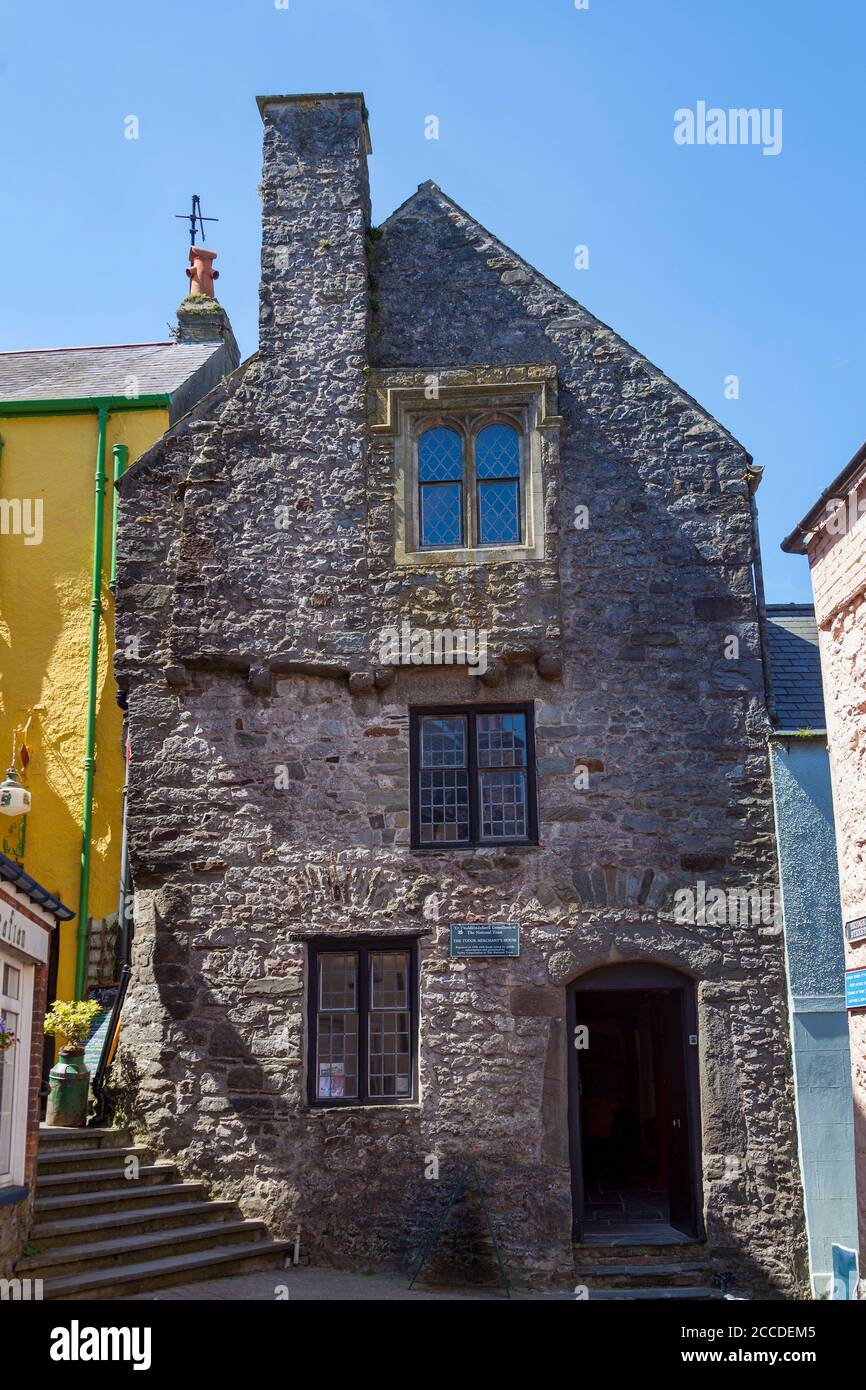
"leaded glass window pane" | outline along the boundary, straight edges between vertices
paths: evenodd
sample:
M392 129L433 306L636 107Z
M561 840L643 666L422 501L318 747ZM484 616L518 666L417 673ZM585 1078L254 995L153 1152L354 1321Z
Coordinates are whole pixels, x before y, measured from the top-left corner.
M495 479L518 478L520 469L520 453L519 438L515 429L503 424L492 424L478 432L475 446L477 475L479 479Z
M368 1081L370 1097L408 1096L411 1092L411 1059L409 997L409 954L405 952L373 952L370 956L370 1011L368 1021Z
M319 1098L356 1098L358 1094L358 1032L357 991L358 959L356 953L328 953L319 956L319 1001L318 1020L316 1090Z
M523 713L477 715L476 728L482 839L509 839L526 837L527 832L526 783L527 750L526 719Z
M462 486L459 482L433 485L422 485L420 490L421 508L421 544L425 546L458 546L462 544Z
M418 443L419 480L423 483L454 481L463 481L463 445L461 436L455 431L442 427L437 427L426 431L421 436Z
M478 524L480 544L511 544L521 542L521 532L519 488L520 464L520 444L517 430L498 422L479 431L475 441L475 460L478 485Z
M469 786L466 719L462 716L454 718L425 717L421 724L421 758L419 810L420 837L423 843L467 841L469 837Z
M466 750L466 719L462 716L452 718L442 717L424 717L421 726L421 764L423 768L466 767L467 763Z
M522 713L498 713L494 714L479 714L476 721L479 768L525 767L527 760L526 737L526 716Z
M460 546L463 541L463 486L464 466L462 437L455 431L444 427L435 427L424 432L418 442L418 457L420 508L420 540L422 546Z
M512 544L521 542L518 482L498 482L480 482L478 487L479 509L479 544Z
M479 773L482 831L482 838L486 840L524 838L527 833L526 798L526 773L521 770L507 771L487 771Z

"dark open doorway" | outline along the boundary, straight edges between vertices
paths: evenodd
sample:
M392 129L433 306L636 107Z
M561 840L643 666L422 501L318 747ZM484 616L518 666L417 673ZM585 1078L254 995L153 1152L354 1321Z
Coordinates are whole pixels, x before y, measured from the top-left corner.
M575 1239L646 1242L679 1236L697 1239L702 1233L699 1176L700 1147L695 993L691 980L666 967L636 964L604 967L578 979L569 991L570 1083L570 1132Z

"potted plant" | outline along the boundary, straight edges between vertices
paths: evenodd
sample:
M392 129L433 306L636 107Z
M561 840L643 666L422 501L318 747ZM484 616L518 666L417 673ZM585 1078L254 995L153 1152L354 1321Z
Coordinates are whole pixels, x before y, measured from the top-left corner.
M46 1034L64 1039L59 1060L51 1070L49 1096L45 1124L54 1127L82 1127L86 1122L89 1087L89 1073L84 1063L84 1046L94 1021L101 1011L101 1006L95 1001L64 1001L56 1000L45 1019L44 1030Z

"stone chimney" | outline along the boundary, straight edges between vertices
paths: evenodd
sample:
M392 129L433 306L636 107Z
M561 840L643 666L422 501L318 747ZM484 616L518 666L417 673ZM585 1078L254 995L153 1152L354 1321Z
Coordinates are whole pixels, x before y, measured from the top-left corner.
M178 325L177 341L181 343L224 343L232 367L236 366L240 360L238 347L226 312L214 296L214 283L220 273L212 267L218 253L207 248L192 246L189 253L189 265L186 274L190 282L188 294L181 303L177 311Z
M323 371L332 372L337 361L351 357L361 369L357 356L366 353L369 292L364 239L371 215L366 155L370 153L366 106L360 93L257 98L265 129L263 156L263 234L260 303L260 352L284 359L319 363Z

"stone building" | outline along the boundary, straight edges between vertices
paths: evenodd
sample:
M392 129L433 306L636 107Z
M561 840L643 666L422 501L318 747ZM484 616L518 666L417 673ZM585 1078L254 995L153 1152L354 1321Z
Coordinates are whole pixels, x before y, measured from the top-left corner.
M717 1277L790 1296L801 1284L804 1260L781 927L774 912L748 911L776 888L752 466L746 450L665 375L427 182L378 229L369 221L367 112L360 94L259 99L265 129L260 350L132 466L121 483L117 677L129 710L129 837L136 894L134 976L123 1031L124 1106L151 1143L285 1235L299 1230L310 1259L347 1265L415 1259L466 1161L477 1160L507 1268L521 1282L574 1281L574 1242L685 1240ZM441 1259L482 1276L490 1259L478 1208L469 1197L453 1211Z
M835 819L845 958L845 976L853 1091L860 1268L866 1266L866 717L866 465L866 445L862 446L782 544L785 552L809 556L823 676Z
M857 1229L851 1069L844 985L845 976L831 782L817 627L812 605L767 604L773 733L770 749L782 905L784 920L797 1120L812 1293L824 1298L832 1287L832 1245L855 1246Z

